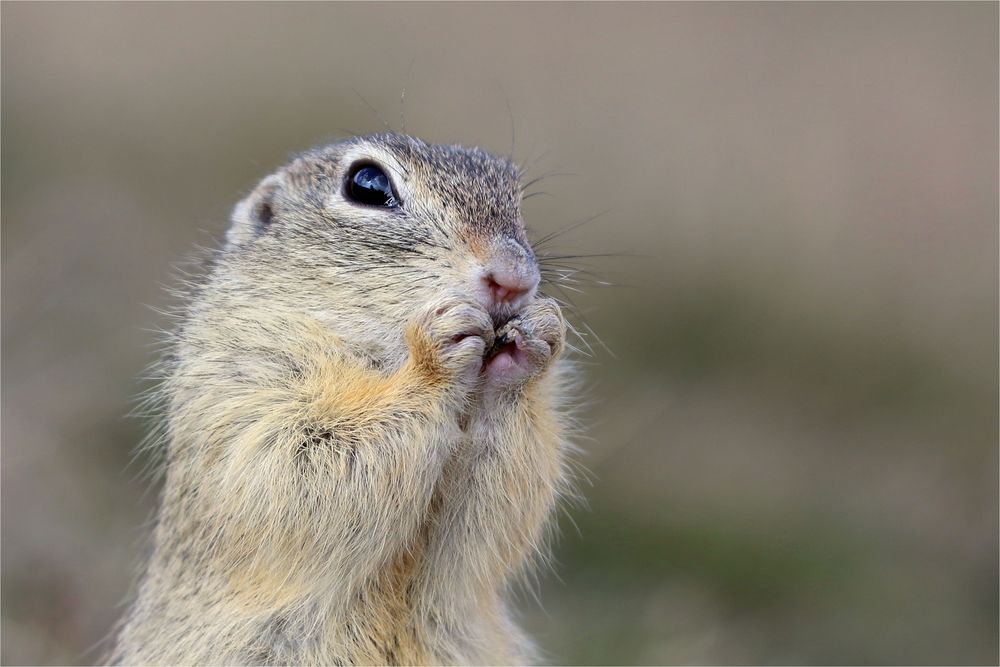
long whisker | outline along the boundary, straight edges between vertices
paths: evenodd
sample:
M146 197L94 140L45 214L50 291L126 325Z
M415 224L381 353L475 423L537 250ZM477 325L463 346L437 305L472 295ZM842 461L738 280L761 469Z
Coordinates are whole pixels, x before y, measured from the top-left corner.
M647 259L651 256L634 253L628 253L622 252L620 253L595 253L573 254L560 255L554 254L543 254L538 256L538 261L555 260L578 259L599 258L618 258L622 257L639 258L643 258Z
M543 191L539 191L527 194L522 196L522 201L529 199L536 196L551 196L551 194L547 192Z
M415 60L415 56L410 62L404 79L404 84L401 90L400 99L400 113L401 131L404 135L406 132L405 109L405 97L406 89Z
M384 119L376 108L363 97L359 91L352 87L351 89L361 100L391 134L395 132L395 131L388 122Z
M540 182L545 179L552 177L569 176L579 176L579 173L569 172L565 172L552 171L543 174L528 181L521 185L521 191L524 192L532 186Z
M610 212L613 209L605 209L605 210L579 221L573 223L568 226L550 233L535 241L534 246L538 248L551 241L563 235L593 222Z

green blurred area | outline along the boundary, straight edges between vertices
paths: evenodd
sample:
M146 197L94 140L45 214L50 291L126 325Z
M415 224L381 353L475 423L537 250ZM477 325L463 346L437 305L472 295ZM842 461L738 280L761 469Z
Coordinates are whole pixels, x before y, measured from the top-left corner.
M579 272L552 292L572 301L586 376L578 503L560 515L553 565L522 596L523 619L552 662L581 664L992 663L998 662L998 15L996 3L610 4L2 4L2 18L2 656L3 664L93 662L118 616L141 558L156 493L132 455L148 424L128 417L155 351L174 264L220 237L234 201L294 151L356 132L379 131L385 121L431 141L462 143L515 154L546 194L525 201L524 216L536 239L606 211L545 245Z

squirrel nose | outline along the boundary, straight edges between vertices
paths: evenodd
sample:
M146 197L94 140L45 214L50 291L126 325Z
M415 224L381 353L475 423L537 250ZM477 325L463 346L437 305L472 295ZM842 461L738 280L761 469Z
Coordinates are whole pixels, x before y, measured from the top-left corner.
M493 270L484 279L493 302L499 304L513 303L532 291L537 285L538 281L537 277L529 276L519 273L511 273Z
M519 244L511 244L505 252L497 253L484 272L482 280L490 305L517 308L531 298L540 281L539 271L532 255Z

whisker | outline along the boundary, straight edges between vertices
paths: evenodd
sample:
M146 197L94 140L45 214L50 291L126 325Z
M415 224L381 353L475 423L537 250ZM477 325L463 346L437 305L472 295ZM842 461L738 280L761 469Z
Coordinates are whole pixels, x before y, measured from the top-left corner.
M522 196L522 201L538 196L552 196L551 194L545 191L537 191L532 193L526 194Z
M552 254L544 254L536 256L539 261L574 259L605 258L619 258L623 257L636 258L642 258L649 259L651 256L634 253L620 252L618 253L595 253L573 254L560 255Z
M410 77L415 60L415 56L410 62L404 80L404 84L401 90L400 99L400 111L401 133L406 134L405 108L405 99L406 87Z
M548 234L534 242L535 248L540 247L549 242L569 232L584 226L600 218L610 212L613 209L607 209L594 215L579 221L573 223L566 227Z
M545 179L552 177L571 176L579 176L579 173L569 172L565 172L551 171L553 172L548 172L532 179L521 185L521 191L524 192L529 188Z
M357 89L351 87L352 92L354 92L383 125L389 133L395 133L395 131L388 122L384 119L376 108L365 99Z

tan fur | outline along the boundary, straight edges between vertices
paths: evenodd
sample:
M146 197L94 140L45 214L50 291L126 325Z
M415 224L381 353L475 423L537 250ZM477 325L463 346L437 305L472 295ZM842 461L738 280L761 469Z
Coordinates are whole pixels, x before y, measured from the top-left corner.
M489 261L534 262L520 218L518 172L510 163L480 151L430 145L397 134L355 139L307 153L263 181L236 209L226 245L203 285L196 288L174 342L161 394L165 410L166 478L150 562L111 659L126 664L518 664L534 659L532 645L514 624L508 600L512 583L543 555L545 527L565 484L568 365L560 358L566 329L556 303L538 295L517 315L532 371L520 381L492 386L481 370L499 324L472 294ZM404 206L395 211L362 208L345 201L341 189L347 168L359 159L376 161L390 173Z

